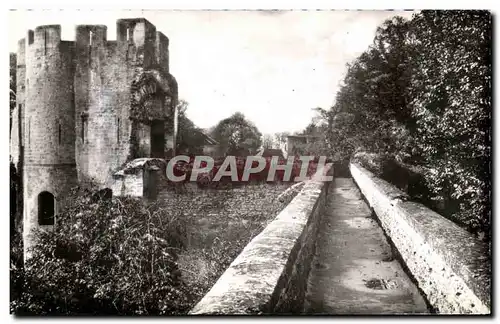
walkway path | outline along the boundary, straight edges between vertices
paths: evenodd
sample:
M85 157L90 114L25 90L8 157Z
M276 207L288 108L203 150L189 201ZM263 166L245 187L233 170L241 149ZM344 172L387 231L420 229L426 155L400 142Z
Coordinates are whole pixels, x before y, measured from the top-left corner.
M324 314L381 314L428 313L427 307L423 298L401 267L397 260L393 259L391 248L380 227L371 216L371 211L362 198L359 190L351 178L336 178L329 191L327 204L318 236L317 248L308 282L308 290L305 303L307 313Z

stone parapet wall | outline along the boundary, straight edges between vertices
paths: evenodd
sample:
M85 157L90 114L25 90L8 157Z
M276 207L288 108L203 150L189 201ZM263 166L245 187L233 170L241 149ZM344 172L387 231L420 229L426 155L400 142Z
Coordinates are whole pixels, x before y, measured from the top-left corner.
M189 313L195 315L206 314L294 314L301 313L303 309L307 280L315 248L315 240L319 224L322 208L324 207L329 183L316 180L309 180L298 194L265 229L250 242L219 279L212 288Z
M350 169L352 176L369 204L376 214L385 232L391 239L409 270L417 282L419 287L425 294L430 304L441 314L490 314L490 291L491 287L490 274L490 260L488 245L478 240L474 236L451 221L438 214L421 204L404 200L404 193L384 180L378 178L358 164L351 164Z
M166 167L166 163L163 159L149 158L141 158L131 161L113 175L113 181L111 187L114 196L122 196L141 197L155 199L158 191L160 179L164 181L164 176Z

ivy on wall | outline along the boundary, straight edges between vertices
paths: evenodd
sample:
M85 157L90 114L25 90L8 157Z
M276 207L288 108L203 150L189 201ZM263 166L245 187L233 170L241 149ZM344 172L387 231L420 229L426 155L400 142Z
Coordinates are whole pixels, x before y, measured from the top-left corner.
M160 82L158 76L151 72L143 72L131 83L131 107L130 118L137 120L143 123L149 124L154 120L164 120L173 119L172 96L168 82Z

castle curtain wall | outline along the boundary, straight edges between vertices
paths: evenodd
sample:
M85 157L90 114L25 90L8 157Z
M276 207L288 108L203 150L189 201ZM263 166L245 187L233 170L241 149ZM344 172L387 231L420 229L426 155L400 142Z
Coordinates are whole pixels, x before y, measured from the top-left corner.
M23 130L24 164L23 168L24 186L24 227L23 232L25 253L32 245L32 230L39 226L38 211L38 197L43 191L51 194L57 199L62 196L72 187L76 184L75 152L74 145L75 139L73 89L72 81L74 68L73 63L74 48L72 42L62 42L60 36L60 26L43 26L35 29L34 38L25 43L26 65L23 121L24 125ZM17 78L23 78L19 73Z
M76 114L76 133L88 134L87 139L77 135L76 146L76 159L79 181L90 180L102 187L108 187L112 181L111 175L126 162L134 158L151 156L151 123L139 122L132 116L133 92L133 83L146 71L153 71L167 79L171 77L168 73L168 40L163 34L156 32L156 27L144 19L125 19L117 21L117 41L106 41L106 26L77 26L75 90ZM88 128L87 132L81 132L84 127Z

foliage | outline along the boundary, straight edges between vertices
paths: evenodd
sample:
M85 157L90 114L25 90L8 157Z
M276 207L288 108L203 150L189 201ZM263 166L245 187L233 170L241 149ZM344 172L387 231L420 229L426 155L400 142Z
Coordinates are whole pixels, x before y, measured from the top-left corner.
M247 120L242 113L237 112L231 116L219 122L213 131L212 136L220 145L222 151L225 152L231 151L236 152L243 150L247 150L252 154L256 152L261 146L261 137L262 135L255 125L251 121Z
M11 311L17 314L106 314L131 315L172 314L185 312L188 305L189 296L181 279L177 265L175 249L182 246L183 229L182 216L161 208L157 204L147 205L139 200L131 198L100 199L88 192L79 197L75 192L65 202L63 212L57 215L57 226L52 230L40 230L36 235L36 243L32 250L32 255L24 270L18 265L12 268L13 286L18 288L14 293L11 304Z
M12 113L15 107L16 103L16 95L17 91L16 84L17 80L16 75L17 61L17 57L15 53L10 53L9 59L10 73L9 89L10 88L9 94L10 112L10 129L12 126Z
M236 231L227 231L225 227L221 226L217 231L219 235L203 248L194 248L189 250L190 253L183 256L183 263L184 267L182 270L188 278L186 280L190 291L193 295L192 304L193 307L211 288L249 242L257 233L248 232L246 227L241 228ZM251 226L262 230L261 224L252 223Z
M110 200L104 200L96 193L74 191L62 202L66 205L63 212L57 216L55 229L51 232L39 232L28 271L24 272L22 258L22 235L13 236L11 251L11 312L22 315L64 314L69 315L124 315L185 314L204 296L249 241L256 235L293 199L293 195L282 201L275 200L288 185L262 184L229 190L201 191L176 194L166 191L160 194L156 202L146 204L136 199L115 197ZM240 208L247 204L252 208Z
M440 212L469 228L473 232L489 232L491 174L488 164L491 158L491 14L484 11L423 11L417 14L409 22L398 17L387 21L378 29L372 45L349 66L342 86L337 94L335 104L331 109L331 132L329 136L333 146L337 148L347 157L359 151L371 152L391 157L397 161L423 166L427 169L426 180L433 199L443 201L446 206Z
M380 152L391 154L404 152L408 141L412 141L406 128L412 124L411 115L406 106L408 88L410 83L409 77L408 58L403 50L405 41L403 36L409 28L408 23L399 17L387 21L378 29L374 40L374 44L349 66L343 85L336 97L336 104L331 108L332 139L334 146L339 148L345 155L349 156L357 150Z

